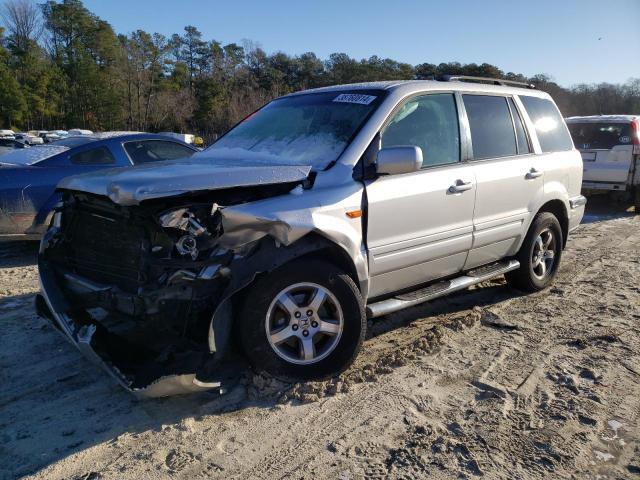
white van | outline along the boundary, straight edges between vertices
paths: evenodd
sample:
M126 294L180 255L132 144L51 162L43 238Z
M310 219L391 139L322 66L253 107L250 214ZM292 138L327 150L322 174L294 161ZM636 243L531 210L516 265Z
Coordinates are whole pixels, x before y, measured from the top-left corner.
M571 117L566 119L575 146L581 153L583 161L583 190L588 192L598 190L627 192L635 201L636 211L640 213L640 116L628 115L599 115L595 116Z

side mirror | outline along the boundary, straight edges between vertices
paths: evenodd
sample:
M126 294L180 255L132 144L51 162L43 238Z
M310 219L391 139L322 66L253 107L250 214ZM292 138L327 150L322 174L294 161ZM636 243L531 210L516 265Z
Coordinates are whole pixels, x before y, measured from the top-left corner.
M421 148L416 146L395 146L391 147L382 148L378 153L376 161L376 170L378 174L386 174L390 175L408 173L418 171L422 166L423 160L423 156Z

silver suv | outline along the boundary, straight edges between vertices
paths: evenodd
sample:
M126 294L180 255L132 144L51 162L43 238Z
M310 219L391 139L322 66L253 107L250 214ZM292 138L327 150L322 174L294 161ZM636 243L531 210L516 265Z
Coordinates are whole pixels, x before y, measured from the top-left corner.
M568 233L580 223L586 200L580 193L583 163L558 110L548 94L497 79L487 84L453 76L446 81L410 81L346 85L299 92L275 100L243 120L208 149L187 159L71 177L58 184L65 195L41 244L39 263L42 292L36 307L87 355L101 363L127 388L144 397L219 387L230 343L235 339L255 369L279 376L320 379L344 370L354 359L364 339L367 320L424 302L503 274L512 286L531 292L547 287L556 275Z

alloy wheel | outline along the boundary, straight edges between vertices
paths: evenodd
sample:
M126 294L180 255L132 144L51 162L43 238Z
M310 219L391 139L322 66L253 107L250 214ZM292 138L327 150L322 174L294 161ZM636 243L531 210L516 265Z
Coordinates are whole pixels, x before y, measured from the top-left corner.
M338 345L342 332L344 323L343 312L337 299L329 290L322 286L314 283L298 283L287 287L278 293L270 305L265 318L265 328L268 341L276 354L288 362L301 365L305 365L315 363L327 357Z
M556 239L551 229L546 228L540 233L534 243L531 261L531 267L534 276L540 280L551 274L555 262L556 248Z

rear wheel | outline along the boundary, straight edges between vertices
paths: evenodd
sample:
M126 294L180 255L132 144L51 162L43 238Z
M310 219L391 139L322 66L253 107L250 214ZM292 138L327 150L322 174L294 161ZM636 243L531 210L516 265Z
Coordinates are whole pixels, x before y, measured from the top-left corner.
M505 275L508 283L514 287L527 292L533 292L541 290L547 287L552 283L557 271L561 259L563 240L562 230L557 218L550 212L540 212L535 218L516 257L520 264L520 268Z
M258 280L245 299L241 315L239 334L243 348L254 369L278 376L302 378L323 378L339 373L350 365L360 348L366 332L366 319L363 300L353 280L345 273L333 265L316 260L300 260L287 265Z

